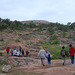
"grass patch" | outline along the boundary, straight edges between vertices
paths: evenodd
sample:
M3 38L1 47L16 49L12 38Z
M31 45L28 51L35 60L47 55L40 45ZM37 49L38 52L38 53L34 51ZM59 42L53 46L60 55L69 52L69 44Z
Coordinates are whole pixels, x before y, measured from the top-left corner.
M0 65L8 65L9 64L7 59L1 59L0 57Z
M16 39L15 42L20 42L20 40L18 39Z
M61 50L61 47L58 45L52 45L46 44L42 44L43 47L45 47L50 50L50 51L53 55L54 53Z
M0 46L4 45L8 45L10 43L8 42L2 42L1 41Z
M51 55L52 53L52 58L55 59L60 59L61 58L61 54L62 46L64 45L52 45L46 44L42 44L42 46L50 50ZM70 57L69 52L69 46L65 46L64 44L65 48L65 49L67 53L67 58L69 58Z

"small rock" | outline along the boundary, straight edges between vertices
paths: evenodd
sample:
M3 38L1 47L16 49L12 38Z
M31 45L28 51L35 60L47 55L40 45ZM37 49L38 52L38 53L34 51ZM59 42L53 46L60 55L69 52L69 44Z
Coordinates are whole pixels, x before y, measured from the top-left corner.
M2 72L6 72L4 73L10 72L11 68L11 66L9 65L4 65L2 69Z

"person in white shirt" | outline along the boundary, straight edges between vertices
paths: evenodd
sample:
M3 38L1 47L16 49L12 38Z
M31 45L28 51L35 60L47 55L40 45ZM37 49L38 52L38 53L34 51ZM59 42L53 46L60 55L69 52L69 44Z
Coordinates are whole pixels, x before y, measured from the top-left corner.
M41 58L41 62L44 67L45 65L45 61L46 53L44 49L42 49L44 48L40 49L38 56Z
M13 54L15 56L17 56L17 51L18 50L14 49Z

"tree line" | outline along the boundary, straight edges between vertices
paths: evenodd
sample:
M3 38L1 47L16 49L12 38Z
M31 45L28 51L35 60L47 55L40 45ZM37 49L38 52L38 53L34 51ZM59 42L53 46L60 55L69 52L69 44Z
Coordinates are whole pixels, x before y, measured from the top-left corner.
M67 25L62 24L55 22L57 23L44 24L39 24L37 25L32 22L28 24L26 23L23 24L22 22L16 20L14 21L10 21L10 19L4 19L0 18L0 31L4 29L10 28L10 29L14 30L14 29L18 30L22 30L28 28L37 28L41 30L42 28L46 28L50 31L48 32L51 32L55 30L67 31L71 30L75 30L75 22L72 23L68 22ZM54 30L52 29L55 28Z

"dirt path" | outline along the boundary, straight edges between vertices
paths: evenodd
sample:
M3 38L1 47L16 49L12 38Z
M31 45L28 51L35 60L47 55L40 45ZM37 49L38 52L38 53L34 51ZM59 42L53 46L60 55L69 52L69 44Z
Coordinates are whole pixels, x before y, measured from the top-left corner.
M26 65L24 68L24 72L33 72L40 73L44 75L75 75L75 63L73 66L70 62L70 60L66 60L66 63L63 67L62 62L61 60L52 60L52 63L49 67L47 64L47 60L45 66L42 66L41 63L40 63L33 65L28 65L28 68ZM40 62L40 61L39 60L39 62Z

